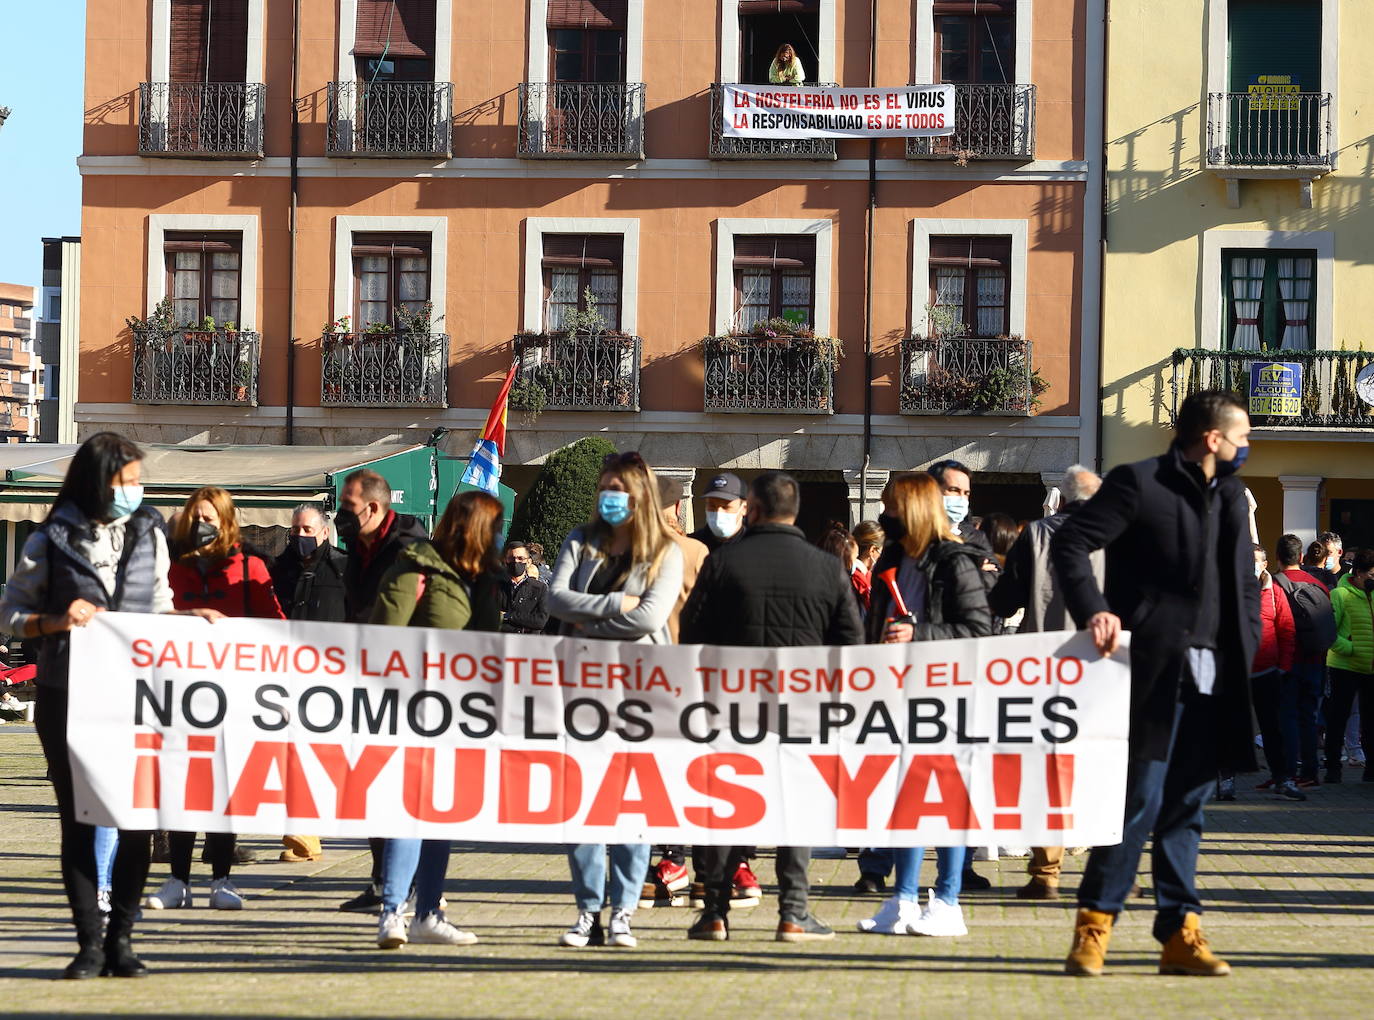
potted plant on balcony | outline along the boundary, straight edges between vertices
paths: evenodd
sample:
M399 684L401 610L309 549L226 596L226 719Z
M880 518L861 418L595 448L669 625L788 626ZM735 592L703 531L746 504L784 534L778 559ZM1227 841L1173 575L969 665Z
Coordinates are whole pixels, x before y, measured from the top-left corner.
M198 321L188 321L183 328L183 335L187 341L195 341L208 344L214 341L217 328L216 320L211 315L207 315Z
M783 406L792 402L792 396L787 391L791 385L801 382L805 390L813 392L816 410L828 410L830 405L829 387L823 385L812 391L812 386L832 378L843 356L843 343L837 338L817 335L807 321L804 313L794 311L784 316L762 320L744 328L735 328L720 336L708 337L702 342L708 359L708 390L711 382L709 361L712 357L728 359L729 367L723 370L727 375L744 377L744 390L763 407ZM774 350L798 375L787 373L782 377L760 368L760 361L753 356L761 350Z
M141 339L148 346L158 343L167 344L172 327L172 302L170 298L163 298L154 308L148 317L128 316L124 322L136 339Z
M536 420L553 395L561 394L560 403L590 407L630 407L633 402L633 383L623 378L619 365L626 344L632 344L633 338L621 331L610 329L591 289L585 288L581 308L565 313L557 330L540 332L528 331L517 334L513 339L520 370L510 396L511 405L526 413L530 421Z

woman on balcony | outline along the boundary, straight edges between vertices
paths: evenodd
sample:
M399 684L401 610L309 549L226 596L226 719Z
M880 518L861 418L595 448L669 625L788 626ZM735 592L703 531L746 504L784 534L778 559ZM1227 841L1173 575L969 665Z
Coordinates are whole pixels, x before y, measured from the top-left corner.
M806 76L805 70L791 43L783 43L776 52L768 73L770 84L800 86L805 84Z
M891 479L882 495L884 514L878 519L889 541L875 568L866 630L869 643L891 643L989 636L992 632L992 619L982 578L982 555L964 546L950 524L944 506L940 483L928 474L902 474ZM895 891L874 916L857 922L860 932L897 935L960 936L968 933L958 901L967 849L961 846L937 848L937 878L924 910L920 904L919 872L925 848L894 848Z
M242 548L236 509L229 492L217 487L203 487L192 494L185 503L172 529L171 550L175 558L168 573L177 610L213 609L229 617L285 619L275 596L267 563ZM190 877L195 832L171 832L169 836L171 878L144 902L149 909L175 909L193 906ZM233 833L206 833L204 850L211 866L209 905L212 909L243 909L244 897L229 879L237 840Z
M608 455L604 462L593 520L567 535L554 569L548 601L549 614L561 622L560 634L658 644L672 643L667 622L681 592L684 560L660 513L657 480L638 452ZM570 848L569 859L578 913L576 922L560 939L561 945L578 948L605 944L632 949L637 943L629 925L649 866L649 844L611 845L610 899L612 908L609 941L601 925L601 909L606 893L606 844L583 844Z

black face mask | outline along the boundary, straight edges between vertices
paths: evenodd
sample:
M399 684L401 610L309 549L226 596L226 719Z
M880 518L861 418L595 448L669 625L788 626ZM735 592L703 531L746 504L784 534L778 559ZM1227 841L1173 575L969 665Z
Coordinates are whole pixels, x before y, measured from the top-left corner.
M1365 581L1364 586L1365 591L1368 593L1374 594L1374 578L1370 578Z
M878 515L877 521L888 540L898 541L906 535L906 528L904 522L895 516L885 513Z
M360 530L360 522L357 516L353 511L346 509L341 509L335 514L334 524L336 532L341 540L347 545L352 544L358 537Z
M298 554L303 559L307 559L315 553L319 546L319 542L317 536L300 535L295 537L295 542Z
M516 578L524 576L527 572L527 564L512 562L506 565L508 575L512 578Z
M190 544L193 549L200 549L214 542L220 534L218 528L204 521L198 521L194 526L190 535Z

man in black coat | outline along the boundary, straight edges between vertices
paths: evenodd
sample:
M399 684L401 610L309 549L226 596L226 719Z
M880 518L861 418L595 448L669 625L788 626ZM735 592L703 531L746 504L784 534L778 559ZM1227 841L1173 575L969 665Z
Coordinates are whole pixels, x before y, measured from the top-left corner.
M330 527L318 507L304 503L294 511L288 547L272 562L271 574L277 599L288 619L343 623L347 617L345 575L347 558L331 543Z
M542 633L549 621L547 606L548 585L538 578L530 576L532 557L527 544L519 540L510 540L505 547L503 554L508 576L503 580L501 632L510 633Z
M1157 909L1153 933L1162 946L1161 973L1221 976L1230 968L1210 952L1199 925L1201 906L1195 880L1204 806L1219 768L1254 769L1248 674L1259 639L1259 601L1244 485L1235 474L1248 456L1250 425L1243 403L1232 393L1205 390L1187 397L1176 418L1174 443L1162 456L1114 468L1095 497L1062 525L1052 541L1052 559L1069 612L1090 634L1103 656L1115 652L1123 629L1132 633L1129 759L1122 843L1093 849L1079 891L1077 929L1065 970L1078 975L1100 975L1112 925L1130 891L1145 841L1153 840L1152 866ZM1090 554L1102 548L1107 556L1105 593L1094 579Z
M755 478L748 496L747 530L738 538L708 555L681 615L680 643L758 647L847 645L863 643L862 627L849 582L838 559L810 544L795 524L800 506L798 482L782 472L768 472ZM796 942L832 939L835 932L809 912L807 871L811 848L778 847L776 863L780 890L780 921L775 935L779 941ZM688 934L690 939L719 941L727 939L732 880L726 866L747 848L735 847L698 847L694 856L698 879L705 887L705 910Z

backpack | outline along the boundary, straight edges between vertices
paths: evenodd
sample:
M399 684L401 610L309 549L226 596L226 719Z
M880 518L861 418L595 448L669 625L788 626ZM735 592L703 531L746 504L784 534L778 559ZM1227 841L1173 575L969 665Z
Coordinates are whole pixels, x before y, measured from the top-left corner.
M1307 582L1295 582L1281 573L1276 573L1273 581L1287 594L1294 619L1298 649L1304 655L1309 657L1325 654L1335 642L1337 630L1330 598L1318 585Z

